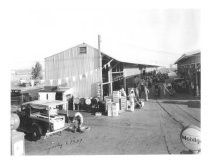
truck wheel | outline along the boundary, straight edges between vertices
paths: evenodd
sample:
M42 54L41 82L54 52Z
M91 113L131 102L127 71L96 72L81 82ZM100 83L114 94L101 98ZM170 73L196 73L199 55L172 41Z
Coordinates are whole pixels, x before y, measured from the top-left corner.
M33 125L31 136L32 140L35 141L39 140L41 137L41 131L42 133L40 126L36 126L38 125L34 126Z

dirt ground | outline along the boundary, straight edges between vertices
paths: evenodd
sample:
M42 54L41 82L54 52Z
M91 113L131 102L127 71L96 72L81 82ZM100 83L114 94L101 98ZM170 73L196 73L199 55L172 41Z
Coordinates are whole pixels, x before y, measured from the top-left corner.
M157 154L173 154L188 153L187 149L182 144L179 137L180 133L184 126L192 124L200 127L200 100L187 100L176 98L174 100L170 99L150 100L146 102L143 109L136 109L135 112L123 112L118 117L98 116L91 115L90 113L85 112L81 112L84 117L84 125L88 126L92 129L85 133L73 133L67 129L60 134L56 134L45 139L43 138L35 142L25 140L25 147L26 155L118 155ZM70 114L73 116L75 112L71 111Z

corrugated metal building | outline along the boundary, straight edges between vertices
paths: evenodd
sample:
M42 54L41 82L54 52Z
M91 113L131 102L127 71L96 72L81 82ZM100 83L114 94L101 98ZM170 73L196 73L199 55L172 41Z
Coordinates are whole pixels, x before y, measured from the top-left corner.
M83 43L59 53L46 58L45 59L45 81L46 85L56 85L72 87L74 88L74 96L81 97L96 97L100 88L99 84L103 83L101 84L104 86L101 86L103 95L108 95L114 90L120 89L120 85L123 85L126 90L130 87L132 83L125 82L129 78L140 74L143 68L150 67L155 67L158 65L147 65L132 63L129 59L130 55L126 60L119 61L102 52L100 57L98 49L95 48L87 44ZM131 60L135 60L133 57Z

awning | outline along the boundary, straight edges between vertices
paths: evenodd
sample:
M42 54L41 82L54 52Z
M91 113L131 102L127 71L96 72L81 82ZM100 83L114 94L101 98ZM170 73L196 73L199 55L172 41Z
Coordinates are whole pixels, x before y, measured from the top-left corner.
M115 44L110 44L112 43L108 44L105 44L101 45L101 49L102 53L120 62L134 64L142 65L145 67L160 67L169 66L169 64L173 64L175 62L173 61L177 59L177 54L155 50L143 48L142 49L140 45L138 46L137 46L130 44L125 43L120 46L119 42L117 47Z

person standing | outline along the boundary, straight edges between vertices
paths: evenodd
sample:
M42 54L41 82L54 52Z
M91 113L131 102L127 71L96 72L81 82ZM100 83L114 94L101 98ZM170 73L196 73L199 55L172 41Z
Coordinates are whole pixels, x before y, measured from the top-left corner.
M133 111L134 111L135 105L135 94L133 88L130 92L129 96L130 106L130 110Z
M134 84L135 92L134 90L137 100L139 100L140 96L140 90L139 86L140 82L140 78L136 76L135 76L134 80Z
M144 88L145 94L145 101L148 101L148 96L149 90L145 84Z
M144 88L145 90L144 85L144 80L142 79L140 83L140 96L142 99L142 92L144 95L145 91Z
M148 88L151 89L152 85L152 81L151 77L149 77L148 82Z
M163 85L163 94L166 95L166 82L164 82Z
M121 88L120 93L122 94L120 95L126 97L127 96L125 91L124 88Z

